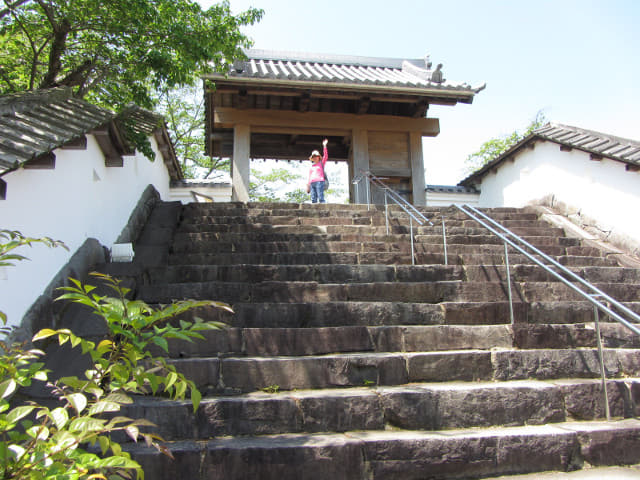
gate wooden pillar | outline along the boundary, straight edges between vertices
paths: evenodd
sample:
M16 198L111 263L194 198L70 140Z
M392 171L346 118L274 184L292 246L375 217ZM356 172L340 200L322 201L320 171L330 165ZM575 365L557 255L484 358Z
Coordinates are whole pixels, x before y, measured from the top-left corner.
M249 202L250 165L250 127L245 124L239 124L234 126L233 147L233 152L231 169L232 185L232 201Z
M367 198L366 181L362 181L356 186L351 183L352 180L363 172L369 170L368 134L367 130L359 129L352 130L353 172L350 172L350 198L351 203L355 203L362 204L367 203Z
M425 174L422 143L422 133L413 131L415 132L410 132L409 140L410 150L410 158L412 185L413 204L416 206L426 206L426 195Z

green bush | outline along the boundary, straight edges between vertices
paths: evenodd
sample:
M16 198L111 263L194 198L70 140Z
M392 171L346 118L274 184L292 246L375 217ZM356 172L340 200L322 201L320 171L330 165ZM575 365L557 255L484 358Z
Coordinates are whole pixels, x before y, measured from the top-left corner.
M71 480L145 478L142 470L111 436L116 432L124 432L134 441L140 440L166 454L172 456L157 435L140 431L142 427L154 427L149 421L131 419L117 414L124 405L132 403L131 394L163 393L173 398L185 399L188 391L195 411L202 397L194 384L161 357L155 357L148 349L154 344L167 353L170 339L192 340L203 339L202 331L220 328L223 324L212 322L178 320L178 327L170 322L193 308L211 305L229 310L228 306L219 302L197 301L183 301L155 309L141 301L126 299L129 290L122 286L120 281L107 275L95 274L115 295L111 296L98 295L95 288L70 278L71 286L61 288L64 292L57 300L66 300L87 306L107 324L109 334L97 344L77 336L68 329L43 329L34 336L33 341L55 341L61 345L68 343L91 357L92 367L85 372L84 378L66 377L51 382L40 361L43 351L0 341L0 479L44 479ZM63 246L61 242L45 239L30 239L16 232L0 231L0 267L26 258L13 252L17 247L39 242L52 246ZM46 382L57 402L54 409L22 398L17 393L20 388L30 386L35 381ZM0 318L6 326L6 315Z

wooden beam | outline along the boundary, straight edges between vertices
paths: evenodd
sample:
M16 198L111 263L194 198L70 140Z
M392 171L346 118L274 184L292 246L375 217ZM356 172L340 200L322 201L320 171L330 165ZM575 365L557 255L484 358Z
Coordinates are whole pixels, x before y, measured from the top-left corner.
M24 169L43 170L50 170L55 169L55 165L56 157L53 152L49 152L40 155L32 160L25 163L23 167Z
M7 183L3 180L0 177L0 200L4 200L6 199L7 187Z
M590 153L590 159L594 161L601 161L603 160L603 156L601 155L592 153L591 155Z
M634 172L639 172L640 170L640 165L635 165L627 164L625 168L627 170L625 171Z
M375 175L379 177L401 177L408 178L412 177L412 170L409 168L393 168L377 167L370 170ZM424 178L422 183L424 184Z
M283 134L325 136L338 136L342 137L350 135L351 131L346 129L320 128L312 128L284 127L258 126L252 126L252 133L269 134Z
M220 108L214 112L214 125L218 128L231 128L237 124L245 124L250 125L253 131L259 131L259 127L288 127L294 131L301 128L327 129L326 128L349 130L358 129L403 132L419 132L424 136L437 136L440 130L439 125L439 120L435 118L414 118L380 115L363 115L336 113L315 112L311 114L289 111L277 111L250 109L244 110Z

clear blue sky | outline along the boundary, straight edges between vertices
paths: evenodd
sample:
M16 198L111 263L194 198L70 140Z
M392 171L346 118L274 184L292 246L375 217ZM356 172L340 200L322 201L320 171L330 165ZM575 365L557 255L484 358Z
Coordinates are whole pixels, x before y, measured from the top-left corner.
M433 63L443 63L445 78L475 85L487 84L487 88L476 96L473 104L430 108L427 116L441 118L441 135L423 140L428 184L455 184L463 178L463 160L487 139L523 129L541 109L549 120L640 140L640 1L632 0L457 0L453 1L439 0L333 0L313 1L291 0L231 0L232 11L238 12L251 6L265 9L262 21L244 32L256 42L253 48L401 58L421 58L430 53ZM200 0L204 7L214 2Z

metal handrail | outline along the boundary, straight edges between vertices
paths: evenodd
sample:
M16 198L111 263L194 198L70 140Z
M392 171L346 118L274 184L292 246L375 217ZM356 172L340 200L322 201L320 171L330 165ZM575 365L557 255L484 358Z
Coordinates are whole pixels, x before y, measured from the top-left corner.
M596 330L597 344L600 372L604 401L606 419L610 420L610 412L606 381L606 376L599 321L599 311L601 310L606 313L612 318L635 333L640 335L640 328L623 317L601 302L596 298L602 298L637 322L640 322L640 316L590 283L571 271L488 216L473 207L466 205L462 206L456 205L458 209L477 222L504 241L511 322L513 325L513 302L511 294L511 282L509 269L507 243L543 269L557 278L563 283L579 294L593 305ZM531 254L515 242L519 242L550 263L564 274L572 278L594 293L587 293ZM500 229L514 241L499 232L478 217L482 217L493 226Z
M384 192L386 229L387 236L389 233L388 197L409 216L410 222L411 257L413 266L415 263L415 251L414 246L413 223L414 219L421 226L427 223L431 226L435 225L414 206L395 191L384 183L381 178L375 176L369 171L361 171L361 174L354 178L352 182L357 188L359 183L365 178L367 181L367 204L369 209L371 203L370 194L370 185L373 185L380 189ZM445 248L445 263L447 263L446 254Z
M354 178L352 183L357 186L362 179L367 179L368 183L376 186L385 192L385 196L389 197L411 217L422 226L425 222L432 226L434 224L414 206L400 195L394 190L383 182L382 179L374 175L369 171L362 171L361 174ZM370 195L368 195L368 206L370 203Z
M598 308L635 333L640 335L640 327L630 322L601 302L595 299L594 295L601 297L636 321L640 323L640 316L590 283L562 265L497 222L475 208L468 205L461 206L455 205L458 209L493 233L542 268L553 275ZM494 226L501 229L510 237L528 248L558 269L564 274L569 276L586 287L594 293L591 294L584 291L548 266L501 233L497 231L489 225L475 216L475 214L485 219Z

